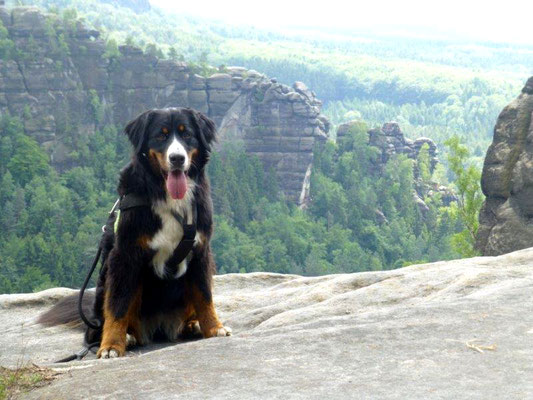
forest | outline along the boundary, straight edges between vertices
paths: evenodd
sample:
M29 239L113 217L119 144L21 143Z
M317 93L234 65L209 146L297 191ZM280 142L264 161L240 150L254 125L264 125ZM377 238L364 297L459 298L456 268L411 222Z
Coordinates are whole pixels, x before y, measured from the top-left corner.
M361 122L337 143L329 142L317 146L311 187L313 200L308 211L284 200L279 193L275 176L265 173L258 158L246 154L243 149L229 144L213 155L208 172L211 179L216 228L212 245L219 273L265 271L314 275L397 268L413 263L455 258L462 256L465 241L459 237L466 228L457 207L444 207L438 195L428 200L429 210L423 216L413 200L414 171L426 171L424 179L429 180L429 157L421 155L416 162L400 155L388 161L383 172L379 173L371 166L377 150L368 144L367 126ZM0 205L2 209L0 239L0 258L3 264L0 279L0 292L28 292L59 285L71 287L79 286L95 253L101 230L111 206L116 199L115 186L119 170L129 159L129 146L117 127L107 125L84 142L78 143L79 165L59 175L50 165L48 156L35 140L26 135L19 118L4 116L0 120Z
M26 0L18 3L38 5L68 22L80 18L103 33L112 54L120 43L135 44L157 56L187 61L201 74L208 74L227 65L244 65L288 83L303 81L324 101L323 112L334 122L330 140L315 147L309 207L303 209L285 200L279 192L276 177L264 171L260 161L236 145L226 144L213 156L209 168L217 223L212 244L219 273L266 271L312 275L398 268L414 263L450 259L474 255L472 236L477 230L477 216L482 199L479 184L479 170L498 112L518 93L533 64L533 47L514 48L490 43L479 43L476 51L468 51L465 43L374 36L371 41L350 39L355 34L364 37L364 32L337 32L342 39L319 39L297 32L281 34L243 26L229 27L218 22L165 14L156 8L144 14L98 1ZM0 117L0 201L2 229L0 233L0 293L34 291L55 286L79 287L95 252L102 226L115 199L118 171L128 162L130 149L120 126L102 124L90 138L80 136L74 141L76 165L61 173L52 168L49 154L25 133L21 118L5 114ZM368 144L368 129L394 119L409 137L430 136L438 145L442 166L431 173L424 151L414 160L395 155L379 172L375 168L376 149ZM459 201L446 206L438 195L423 198L429 209L423 214L412 198L416 185L436 185L453 186ZM335 125L351 120L358 120L348 134L336 141ZM2 58L14 56L5 32L0 32ZM92 112L102 112L97 101Z

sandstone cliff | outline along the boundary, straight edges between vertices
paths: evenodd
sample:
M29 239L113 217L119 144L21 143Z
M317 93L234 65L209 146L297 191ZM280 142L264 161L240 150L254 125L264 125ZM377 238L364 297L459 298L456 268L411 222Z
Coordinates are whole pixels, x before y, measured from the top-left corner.
M520 95L502 111L495 126L493 141L487 152L484 164L481 183L486 199L479 217L480 225L478 233L476 246L484 255L497 255L528 247L533 246L533 227L531 223L533 216L533 127L532 123L533 103L533 76L527 82Z
M291 398L468 399L524 399L533 397L533 352L531 348L533 333L533 268L533 248L499 257L483 257L407 267L398 270L312 277L260 273L217 276L215 280L215 301L223 321L233 328L235 336L172 344L160 344L132 350L123 359L95 360L92 354L84 361L52 366L60 373L51 384L22 396L35 399L136 398L152 399L169 398L205 399L210 398ZM69 289L53 289L35 294L0 295L0 366L20 366L28 362L46 365L79 349L82 333L68 327L44 328L31 323L38 314L62 297L73 292Z
M291 87L276 82L257 72L235 67L208 77L195 74L193 67L184 63L155 57L133 46L120 46L118 55L110 54L98 31L89 29L78 21L72 26L67 26L57 19L31 7L16 7L10 10L0 6L0 17L15 45L15 55L12 60L0 61L0 112L23 117L26 132L34 137L50 152L54 166L60 170L76 163L68 156L72 151L71 144L81 135L89 135L104 123L123 124L144 109L156 107L190 106L206 113L217 122L222 140L242 140L248 151L258 156L264 163L267 170L274 169L278 176L281 189L290 200L297 201L303 196L304 179L312 163L314 142L325 138L330 124L320 113L321 103L303 83L296 83Z

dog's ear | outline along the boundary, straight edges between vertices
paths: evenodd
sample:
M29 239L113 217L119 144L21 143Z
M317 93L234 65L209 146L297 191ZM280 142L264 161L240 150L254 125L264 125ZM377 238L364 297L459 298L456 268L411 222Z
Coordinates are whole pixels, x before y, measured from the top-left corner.
M202 113L191 109L187 109L191 112L193 120L198 130L199 139L205 148L207 152L210 152L212 143L217 141L217 135L216 126L214 122L209 118Z
M153 115L152 109L144 112L128 123L125 128L124 132L128 137L133 146L135 154L141 153L144 142L145 137L145 133L152 119Z

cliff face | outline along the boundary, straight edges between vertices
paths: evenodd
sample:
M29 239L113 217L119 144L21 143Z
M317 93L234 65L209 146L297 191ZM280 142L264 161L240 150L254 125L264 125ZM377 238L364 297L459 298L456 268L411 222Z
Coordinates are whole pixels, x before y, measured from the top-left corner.
M533 77L528 80L521 94L502 111L495 126L493 141L487 152L484 164L481 183L486 199L481 211L479 219L480 223L476 246L485 255L497 255L524 248L533 246L533 227L531 223L533 216L533 127L532 123L533 107Z
M23 117L25 131L50 151L54 166L60 170L76 164L69 156L72 142L80 135L89 135L104 123L123 124L143 110L156 107L188 106L204 112L217 123L222 141L239 140L243 142L247 150L261 159L267 170L273 169L278 176L281 189L290 200L299 201L304 195L304 179L312 163L314 141L325 138L330 124L320 113L321 104L303 84L297 83L290 87L278 83L257 72L235 67L206 78L195 74L192 67L182 62L160 59L131 46L120 46L118 55L110 55L109 50L97 31L88 29L78 22L69 27L34 8L18 7L10 10L0 7L0 17L15 45L17 56L12 60L0 62L0 112Z

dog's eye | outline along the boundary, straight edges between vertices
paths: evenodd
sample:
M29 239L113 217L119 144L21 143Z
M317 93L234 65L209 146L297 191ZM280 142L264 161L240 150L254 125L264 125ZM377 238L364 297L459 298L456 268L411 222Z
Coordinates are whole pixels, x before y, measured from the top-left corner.
M178 131L183 135L181 136L185 139L189 139L191 137L191 133L186 129L185 125L181 124L178 125Z
M162 141L166 140L168 136L169 132L168 128L164 127L163 127L160 132L157 136L156 139Z

